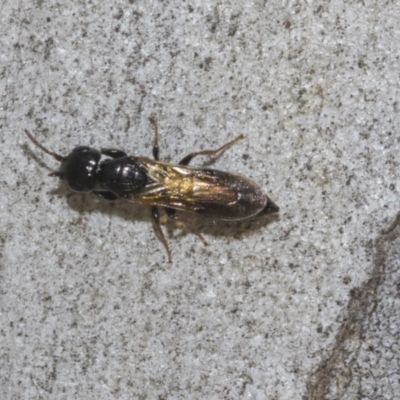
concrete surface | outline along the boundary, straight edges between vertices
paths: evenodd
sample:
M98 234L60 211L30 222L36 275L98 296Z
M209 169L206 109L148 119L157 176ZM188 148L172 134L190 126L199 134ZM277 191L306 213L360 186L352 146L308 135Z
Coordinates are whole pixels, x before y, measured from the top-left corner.
M400 98L400 7L397 2L349 1L191 1L36 2L3 0L0 5L0 164L0 399L393 399L400 393L399 306L399 228L392 225L399 210ZM160 125L161 159L175 162L192 150L217 147L243 132L246 138L213 162L212 167L243 173L258 182L281 208L280 218L255 222L229 223L194 220L210 245L206 247L183 226L167 222L163 227L172 251L173 265L167 263L165 251L154 235L147 208L123 202L106 203L88 195L72 194L54 178L46 176L58 163L31 144L23 131L29 128L45 146L65 156L75 145L124 148L131 154L150 156L153 136L148 117L155 115ZM193 165L210 165L207 158L197 159Z

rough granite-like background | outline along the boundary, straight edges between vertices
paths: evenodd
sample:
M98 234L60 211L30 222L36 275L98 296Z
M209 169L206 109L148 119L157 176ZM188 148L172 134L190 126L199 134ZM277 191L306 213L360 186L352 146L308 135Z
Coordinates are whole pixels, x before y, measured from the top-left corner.
M0 396L1 400L32 399L396 399L400 394L400 198L400 3L396 1L227 1L148 1L20 1L2 0L0 4ZM192 220L209 242L207 248L183 224L163 223L174 261L169 265L164 249L155 237L147 208L121 201L109 203L87 195L73 194L48 174L58 163L33 145L23 132L27 128L47 147L65 156L76 145L123 148L131 154L151 156L153 134L148 118L155 115L160 125L161 159L174 162L193 150L215 148L243 133L246 138L212 162L204 156L192 162L247 175L259 183L281 208L279 218L237 223Z

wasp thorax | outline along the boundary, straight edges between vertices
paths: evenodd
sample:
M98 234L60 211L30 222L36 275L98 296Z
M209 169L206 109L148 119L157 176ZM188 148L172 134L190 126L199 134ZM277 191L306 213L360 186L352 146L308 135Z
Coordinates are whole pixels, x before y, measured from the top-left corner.
M90 192L95 188L96 184L98 163L101 157L100 152L95 149L85 146L75 147L69 155L63 158L60 168L60 177L67 182L66 183L69 189L76 192Z

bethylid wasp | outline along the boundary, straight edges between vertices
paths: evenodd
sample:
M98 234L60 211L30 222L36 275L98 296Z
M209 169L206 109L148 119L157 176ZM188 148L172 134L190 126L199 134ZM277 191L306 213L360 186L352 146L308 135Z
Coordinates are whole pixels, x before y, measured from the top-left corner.
M243 134L215 150L205 150L191 153L182 159L177 165L159 162L158 131L157 123L151 118L155 133L153 152L154 160L146 157L128 156L124 151L110 148L98 150L85 146L75 147L70 154L64 157L49 150L36 140L30 132L25 130L26 134L35 145L61 163L60 169L49 174L65 181L68 188L75 192L92 192L105 200L114 200L121 198L137 203L151 206L153 223L155 232L167 251L169 262L171 262L171 253L160 226L159 215L159 207L164 208L169 216L174 216L176 210L183 210L216 220L242 220L277 212L279 208L262 190L255 182L243 176L213 169L190 167L188 165L194 157L201 155L215 156L228 148L241 139ZM205 242L200 233L191 225L194 232ZM100 161L102 156L108 157Z

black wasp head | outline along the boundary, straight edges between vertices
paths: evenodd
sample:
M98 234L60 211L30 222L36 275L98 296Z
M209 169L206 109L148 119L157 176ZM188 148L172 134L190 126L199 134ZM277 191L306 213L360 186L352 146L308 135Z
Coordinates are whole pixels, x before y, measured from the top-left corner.
M62 160L59 172L55 174L65 181L69 189L75 192L90 192L95 188L96 184L98 164L100 157L100 152L92 148L84 146L80 146L73 149L71 153Z
M95 188L97 180L97 175L98 163L101 156L100 152L95 149L85 146L81 146L74 148L68 156L64 157L47 149L35 139L31 133L25 130L25 132L34 144L60 162L61 164L59 171L49 174L52 176L56 176L65 181L70 190L76 192L90 192Z

